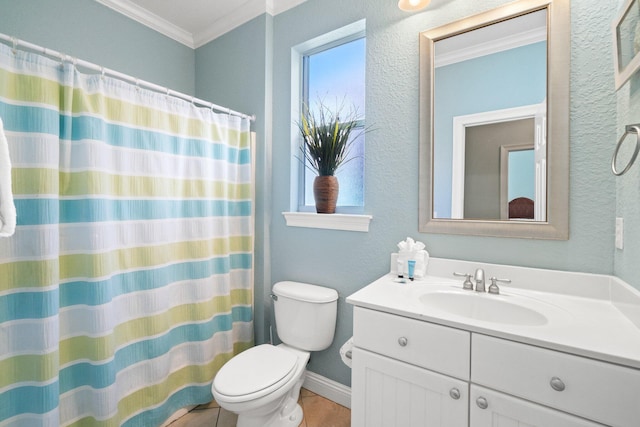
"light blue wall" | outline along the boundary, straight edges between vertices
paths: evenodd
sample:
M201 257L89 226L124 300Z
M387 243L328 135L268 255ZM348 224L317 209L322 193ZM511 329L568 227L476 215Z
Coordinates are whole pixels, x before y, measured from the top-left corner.
M0 0L0 32L13 37L75 57L163 86L188 94L194 94L195 84L195 67L193 50L136 22L117 13L93 0Z
M615 275L640 288L640 228L640 159L624 176L616 178L616 216L624 219L624 250L615 249L615 266L614 271ZM640 123L640 74L635 74L617 93L617 122L616 133L611 136L607 155L612 156L615 142L622 136L626 125ZM625 140L619 156L618 169L622 169L627 164L635 144L635 136L629 136ZM618 6L622 6L623 1L617 0Z
M552 241L427 234L418 233L418 178L419 84L418 33L508 2L493 0L478 2L474 0L433 1L432 6L422 13L408 14L399 11L394 1L380 0L345 2L337 0L309 0L303 4L274 18L273 180L273 219L271 228L272 282L285 279L305 281L337 288L341 296L336 341L330 349L313 355L310 370L346 384L350 384L350 371L339 361L338 348L352 333L352 309L344 303L344 298L388 271L389 253L395 250L397 242L409 236L424 241L432 256L597 273L611 273L613 269L613 219L615 215L615 182L608 168L616 124L615 97L612 72L610 24L615 12L615 5L595 0L572 1L571 135L570 236L569 241ZM289 209L290 161L290 59L292 46L362 18L367 20L367 121L377 129L367 135L365 212L374 215L369 233L345 232L287 227L280 213Z
M528 150L514 151L509 153L508 168L508 201L518 197L526 197L535 200L535 154L533 149Z
M362 264L383 256L384 243L376 241L375 234L286 227L282 213L289 210L290 202L289 196L291 159L290 132L292 122L291 111L291 47L361 19L365 17L365 0L342 1L334 0L308 0L307 2L274 18L273 127L273 216L271 228L272 282L283 280L293 280L333 287L339 291L338 324L334 344L328 350L313 353L309 367L311 371L346 384L350 384L350 371L340 360L338 348L351 334L351 323L352 310L344 301L345 297L384 272L374 266ZM371 199L369 193L374 183L368 182L369 153L375 153L376 149L369 141L377 141L369 133L367 137L365 169L366 179L365 200L367 204ZM371 113L369 95L367 94L367 119ZM373 83L367 65L367 84ZM370 39L367 39L367 62L369 61Z
M238 111L256 115L256 120L252 125L252 130L256 132L256 203L255 264L255 334L257 343L263 343L269 340L268 322L262 320L271 318L270 303L271 280L270 275L269 227L271 219L271 75L273 16L264 14L208 44L196 50L196 91L199 97Z
M436 68L434 83L434 102L437 107L434 113L434 137L435 141L434 156L438 160L434 166L434 211L438 213L438 218L450 218L452 199L453 119L458 116L537 104L543 102L546 96L546 42L536 43Z

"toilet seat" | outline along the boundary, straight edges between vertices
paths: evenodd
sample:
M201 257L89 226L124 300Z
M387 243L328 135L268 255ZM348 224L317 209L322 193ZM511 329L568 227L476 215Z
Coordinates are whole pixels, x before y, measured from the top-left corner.
M268 344L263 344L242 352L233 358L222 367L214 379L213 388L227 402L239 402L257 399L271 393L286 384L295 374L298 357L293 352Z

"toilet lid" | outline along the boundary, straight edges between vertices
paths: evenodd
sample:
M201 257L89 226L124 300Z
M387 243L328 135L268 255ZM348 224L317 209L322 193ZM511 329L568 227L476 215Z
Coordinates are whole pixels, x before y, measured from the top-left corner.
M217 392L227 396L241 396L255 393L273 385L287 377L295 370L297 358L295 353L267 344L254 347L239 354L233 358L222 367L214 379L214 386Z

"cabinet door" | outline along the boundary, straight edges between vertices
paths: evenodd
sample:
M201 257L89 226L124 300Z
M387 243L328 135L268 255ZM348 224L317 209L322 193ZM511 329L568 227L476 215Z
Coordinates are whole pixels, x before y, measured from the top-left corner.
M558 411L507 395L477 386L472 384L470 394L470 427L602 427L602 425Z
M468 420L468 383L358 348L354 347L352 354L352 427L466 427Z
M498 391L547 406L610 426L619 427L640 427L640 408L638 396L640 396L640 370L506 340L473 333L472 340L473 356L471 366L471 382Z

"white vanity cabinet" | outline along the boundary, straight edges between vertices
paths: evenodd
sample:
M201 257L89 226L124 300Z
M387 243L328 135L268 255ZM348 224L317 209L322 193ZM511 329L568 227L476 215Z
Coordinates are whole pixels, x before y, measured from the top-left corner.
M402 316L356 306L354 310L354 343L352 366L352 427L358 427L555 427L640 426L640 370L436 324Z
M480 385L601 423L595 424L584 421L577 421L551 424L540 421L536 423L524 420L529 424L542 427L550 425L565 426L588 426L603 425L621 427L640 426L640 370L534 346L474 333L472 337L471 383ZM477 394L472 384L472 395ZM480 412L472 408L472 414ZM489 426L494 424L479 424L483 426Z
M470 391L470 426L475 427L602 427L602 425L524 400L472 384Z
M352 427L370 427L466 427L468 422L468 383L365 350L354 348L352 355L353 359L352 386Z
M469 397L469 363L470 333L413 319L356 307L354 311L354 348L352 352L352 427L466 427L468 423Z

